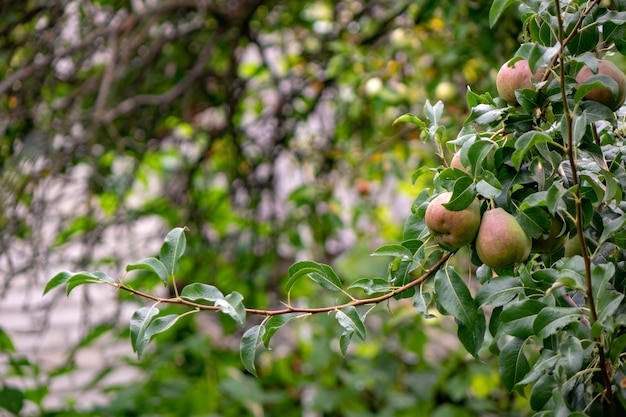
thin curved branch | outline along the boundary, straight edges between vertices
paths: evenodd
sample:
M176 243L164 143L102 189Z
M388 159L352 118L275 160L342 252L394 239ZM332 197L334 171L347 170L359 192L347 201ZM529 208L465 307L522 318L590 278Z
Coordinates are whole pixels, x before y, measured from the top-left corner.
M266 316L277 316L291 313L312 314L316 314L336 311L350 306L354 307L364 305L381 303L418 285L425 281L443 265L445 264L454 253L448 252L435 264L424 272L421 276L408 283L380 296L362 299L358 299L342 304L330 306L313 308L288 306L282 309L266 309L244 308L247 314ZM179 297L167 298L163 298L131 288L121 283L111 284L118 289L125 291L146 299L161 303L184 305L200 310L213 311L219 311L222 309L218 306L206 305L188 301Z

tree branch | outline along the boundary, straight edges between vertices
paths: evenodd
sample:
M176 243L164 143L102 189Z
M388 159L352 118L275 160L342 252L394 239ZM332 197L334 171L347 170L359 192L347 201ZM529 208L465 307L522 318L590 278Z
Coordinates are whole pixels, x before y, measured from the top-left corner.
M423 273L421 276L408 283L380 296L362 299L358 299L342 304L331 306L313 308L288 306L282 309L266 309L244 308L247 314L266 316L273 316L282 315L290 313L313 314L323 313L340 310L347 307L381 303L418 285L425 281L443 265L445 264L454 253L448 252L434 265ZM184 305L200 310L213 311L219 311L222 309L218 306L206 305L189 301L179 297L167 298L160 297L134 289L122 283L110 284L119 289L144 298L160 303Z

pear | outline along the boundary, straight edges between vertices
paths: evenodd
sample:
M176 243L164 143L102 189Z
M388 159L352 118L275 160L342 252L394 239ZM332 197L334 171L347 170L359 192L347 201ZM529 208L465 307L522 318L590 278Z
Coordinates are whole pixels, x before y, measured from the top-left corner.
M584 66L576 76L576 81L580 84L592 76L597 75L606 75L613 79L618 84L618 93L615 97L609 88L594 88L586 94L585 99L595 101L604 104L615 111L621 107L626 100L626 75L612 62L603 60L599 60L597 74L594 74L588 66Z
M477 253L480 260L486 265L494 269L506 267L526 260L530 254L531 248L531 239L524 231L513 215L500 208L495 208L484 213L482 219L475 243Z
M466 208L462 210L456 211L449 210L443 205L449 202L453 192L443 192L435 197L427 207L424 220L435 242L436 242L445 249L455 250L467 245L473 241L475 237L481 222L480 204L477 198Z
M496 81L496 88L501 98L511 105L517 104L517 100L515 96L516 89L530 89L534 88L533 81L540 82L545 72L545 68L540 68L533 74L530 69L528 62L523 59L517 61L511 66L509 66L509 61L503 64L497 74Z

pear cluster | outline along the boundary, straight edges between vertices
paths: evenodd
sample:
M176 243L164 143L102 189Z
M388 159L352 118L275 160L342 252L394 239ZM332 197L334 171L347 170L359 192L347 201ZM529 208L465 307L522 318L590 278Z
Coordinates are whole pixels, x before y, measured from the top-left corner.
M524 231L513 215L500 208L491 209L481 215L480 201L476 198L466 209L456 211L446 208L445 204L449 203L452 193L447 191L437 195L429 204L426 210L424 220L433 240L446 250L456 250L474 242L477 254L482 263L492 268L502 268L525 261L529 257L532 247L532 240Z

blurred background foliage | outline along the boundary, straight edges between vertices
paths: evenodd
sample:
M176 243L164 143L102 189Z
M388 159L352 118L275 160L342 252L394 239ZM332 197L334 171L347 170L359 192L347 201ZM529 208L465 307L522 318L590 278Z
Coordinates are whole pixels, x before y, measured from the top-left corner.
M393 119L409 111L420 115L425 100L445 102L448 132L453 138L466 114L465 93L469 85L476 92L494 91L495 72L517 47L521 28L514 9L493 28L487 27L490 2L463 0L328 0L267 2L258 0L2 0L0 4L0 281L0 304L15 295L19 276L37 289L57 270L103 269L119 275L132 255L151 256L170 227L187 226L187 250L178 276L182 283L200 281L243 294L248 307L278 307L285 296L281 288L289 264L304 259L333 264L346 282L385 273L387 266L368 254L380 244L398 241L413 198L428 184L425 176L413 188L410 175L418 166L442 163L410 127L392 126ZM122 305L138 302L120 294L113 312L105 313L104 302L93 294L82 301L86 316L81 340L67 343L68 361L62 368L45 369L11 341L11 331L0 332L4 382L0 382L0 404L8 415L213 416L452 416L523 415L525 407L502 390L494 367L471 360L448 334L453 325L437 319L424 320L408 305L396 302L372 312L367 341L354 343L345 359L337 352L337 330L331 317L314 317L283 329L260 359L257 380L242 371L237 350L242 328L210 314L181 322L170 333L159 336L144 362L131 357L104 368L84 389L99 389L108 400L100 405L81 401L82 393L51 403L49 385L57 376L77 371L72 354L108 334L128 344L128 317ZM141 377L112 385L104 383L113 366L136 367ZM39 302L24 299L24 314L51 313L63 296ZM313 286L301 285L296 302L309 305L333 303L318 296ZM139 274L129 277L144 285L159 283ZM36 331L49 330L44 319Z

